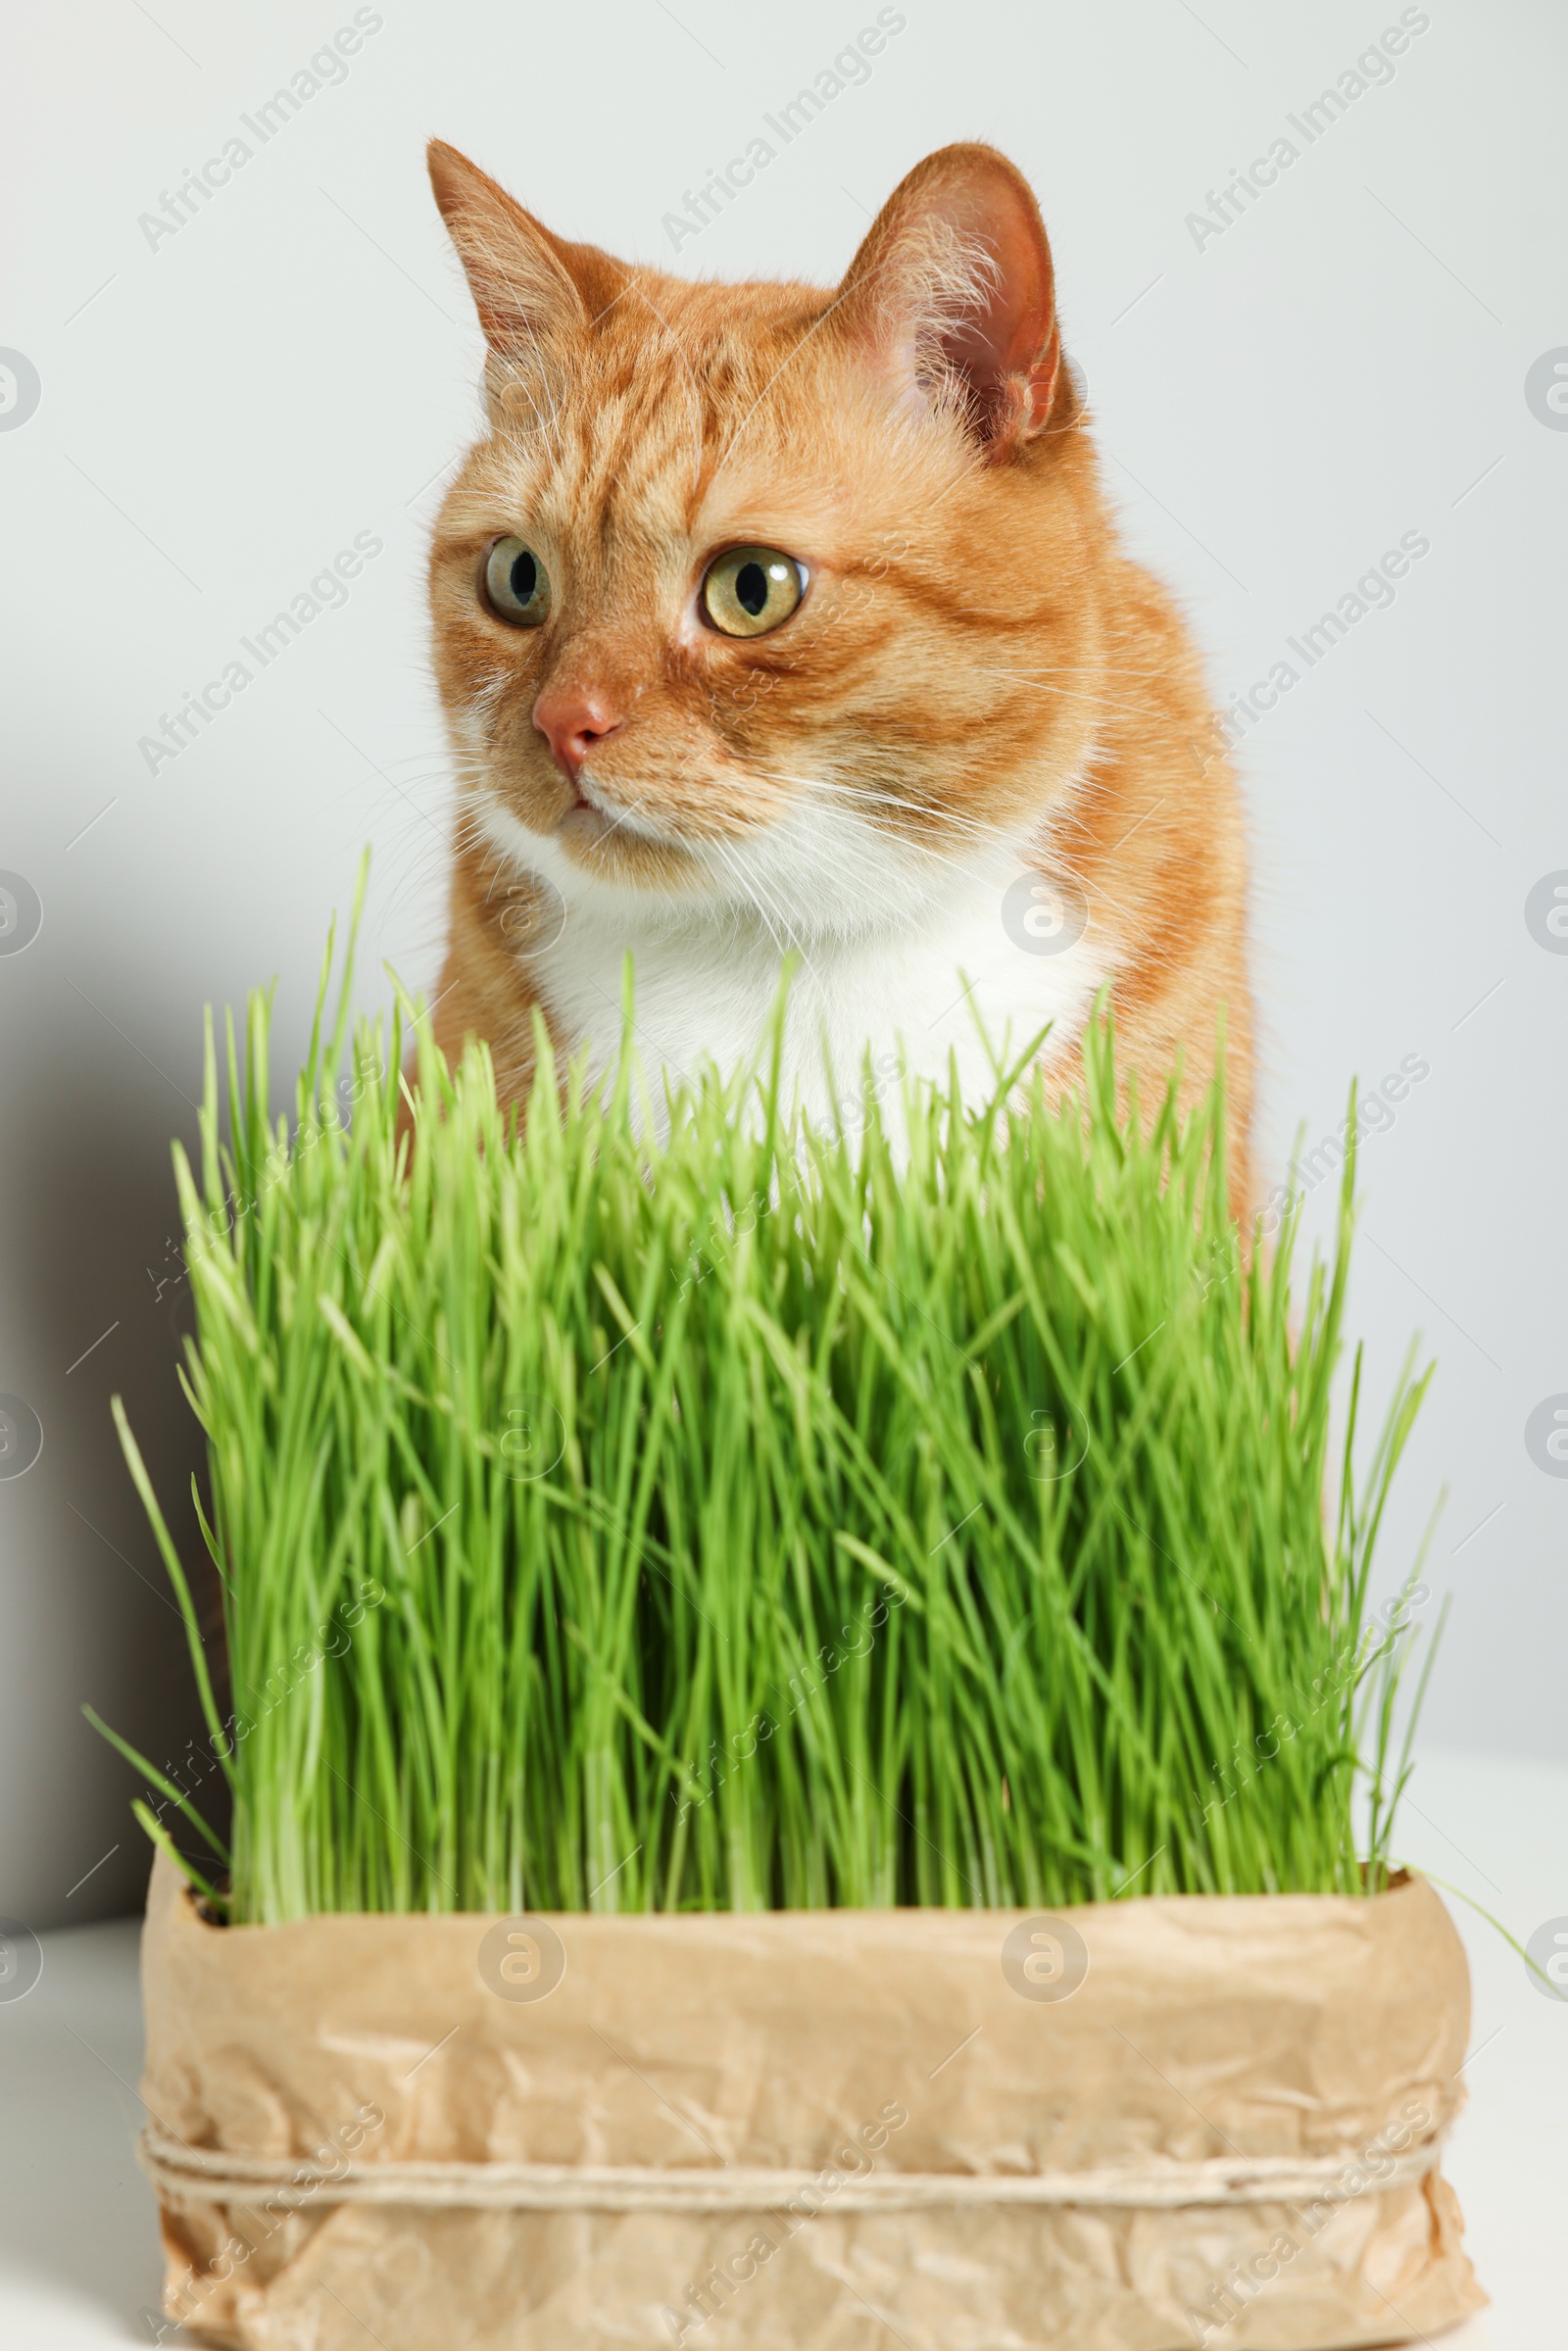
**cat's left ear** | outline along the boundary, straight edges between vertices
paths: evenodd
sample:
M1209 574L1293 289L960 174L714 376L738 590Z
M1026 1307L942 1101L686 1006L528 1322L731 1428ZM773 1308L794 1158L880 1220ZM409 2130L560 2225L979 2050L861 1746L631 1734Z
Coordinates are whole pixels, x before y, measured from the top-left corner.
M844 280L834 315L836 330L864 352L883 375L914 399L957 398L967 428L994 462L1004 461L1047 427L1061 365L1051 250L1036 200L1025 178L1004 155L987 146L963 143L939 150L916 167L895 190L865 237Z

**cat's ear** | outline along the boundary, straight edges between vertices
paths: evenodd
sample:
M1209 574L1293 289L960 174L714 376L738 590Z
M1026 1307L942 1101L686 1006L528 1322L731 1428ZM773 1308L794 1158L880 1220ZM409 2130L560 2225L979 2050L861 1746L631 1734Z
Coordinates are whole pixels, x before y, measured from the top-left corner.
M868 231L845 278L835 313L837 331L858 346L885 377L913 398L957 403L967 428L994 461L1004 460L1048 426L1061 363L1051 252L1036 199L1020 171L998 151L975 143L940 149L917 166L897 188Z
M503 357L523 357L543 339L585 328L589 317L572 266L580 250L557 238L463 154L443 142L432 139L426 153L434 195L466 272L487 342Z

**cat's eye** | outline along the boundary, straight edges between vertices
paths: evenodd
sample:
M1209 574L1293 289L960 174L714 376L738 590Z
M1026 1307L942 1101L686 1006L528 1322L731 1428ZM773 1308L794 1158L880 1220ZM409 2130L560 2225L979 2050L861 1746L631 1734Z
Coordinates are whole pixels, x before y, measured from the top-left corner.
M549 616L552 599L548 576L541 561L520 539L511 536L498 540L490 550L484 568L484 596L496 616L514 625L531 627L539 625Z
M775 629L795 612L804 594L805 578L802 568L792 558L775 549L759 546L741 546L718 556L709 568L702 583L701 602L705 616L716 630L733 637L757 637Z

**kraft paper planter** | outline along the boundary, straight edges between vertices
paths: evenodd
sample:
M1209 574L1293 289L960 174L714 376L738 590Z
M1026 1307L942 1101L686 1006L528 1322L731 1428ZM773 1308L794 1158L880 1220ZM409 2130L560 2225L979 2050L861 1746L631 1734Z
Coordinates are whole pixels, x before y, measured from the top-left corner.
M142 1952L148 2032L145 2159L160 2194L168 2261L167 2310L209 2341L262 2351L563 2351L691 2342L772 2351L1168 2351L1212 2338L1236 2351L1317 2351L1430 2337L1482 2304L1437 2156L1461 2101L1469 1992L1459 1937L1430 1886L1408 1882L1380 1896L1159 1897L1040 1915L942 1910L551 1918L341 1916L230 1930L204 1923L171 1866L157 1863Z

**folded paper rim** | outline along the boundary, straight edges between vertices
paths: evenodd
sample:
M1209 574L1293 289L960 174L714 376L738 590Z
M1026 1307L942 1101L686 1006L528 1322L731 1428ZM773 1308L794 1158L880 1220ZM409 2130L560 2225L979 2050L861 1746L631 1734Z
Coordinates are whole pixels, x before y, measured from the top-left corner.
M641 1953L634 1973L673 1958L710 1985L713 2002L778 2057L806 2048L824 1996L803 1986L797 2003L759 1999L758 1981L780 1961L808 1953L830 2002L834 1985L918 1953L951 1981L1024 1922L1050 1916L1086 1930L1097 1949L1096 1974L1119 1969L1140 1993L1137 1922L1179 1935L1186 1965L1224 1967L1233 1941L1258 1975L1301 1936L1326 1935L1342 1968L1348 1945L1357 1946L1356 1990L1380 1947L1408 1970L1417 1943L1425 1982L1401 1989L1447 2018L1439 2034L1462 2053L1468 2004L1463 1947L1438 1895L1425 1881L1403 1875L1376 1895L1152 1895L1042 1913L938 1907L662 1914L532 1913L530 1923L555 1930L594 1967ZM252 2133L179 2126L151 2107L140 2148L144 2168L171 2204L266 2195L285 2205L407 2202L542 2210L704 2211L769 2208L803 2189L819 2168L814 2147L735 2143L706 2162L651 2146L504 2144L491 2150L383 2140L366 2159L322 2168L298 2148L255 2143ZM211 1920L165 1856L159 1855L148 1895L149 2087L162 2058L175 2054L189 2082L220 2059L222 2042L192 2029L186 2001L219 1995L292 2020L294 1969L352 1984L389 1947L412 1954L411 2014L438 1987L455 2002L478 1942L504 1922L487 1913L320 1913L277 1925L229 1927ZM1363 2147L1347 2126L1311 2144L1262 2151L1220 2136L1200 2154L1153 2144L1125 2147L1083 2162L999 2155L973 2168L919 2160L912 2145L868 2180L844 2182L843 2209L901 2209L941 2204L1084 2204L1157 2209L1312 2197L1333 2203L1342 2173L1356 2180ZM1412 2143L1381 2153L1378 2185L1410 2184L1433 2171L1465 2092L1455 2073ZM554 2061L556 1998L518 2005L485 2000L482 2030L497 2050L524 2047L531 2062ZM336 2022L357 2016L360 2001L345 1989ZM384 2024L387 1986L381 1980L369 2004ZM252 2026L234 2011L229 2024L250 2043Z

